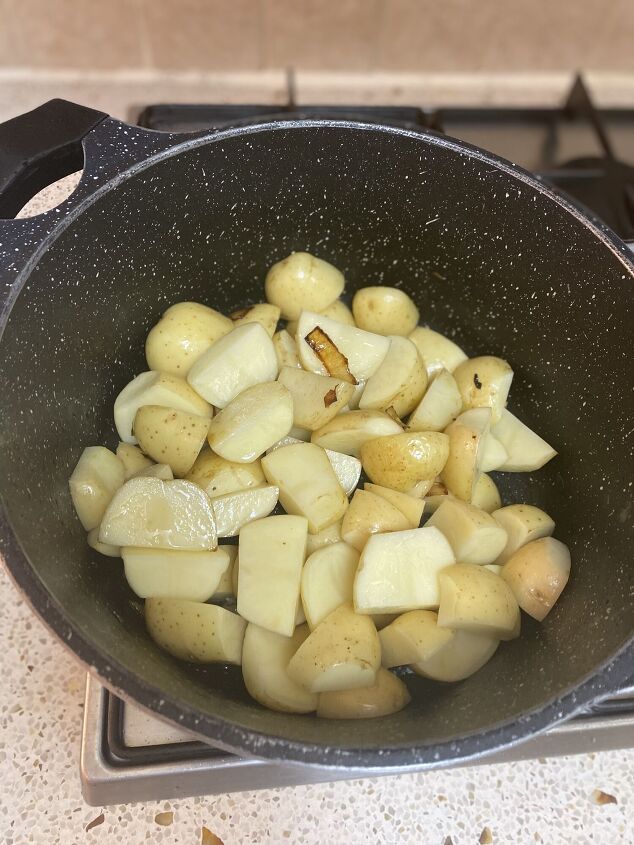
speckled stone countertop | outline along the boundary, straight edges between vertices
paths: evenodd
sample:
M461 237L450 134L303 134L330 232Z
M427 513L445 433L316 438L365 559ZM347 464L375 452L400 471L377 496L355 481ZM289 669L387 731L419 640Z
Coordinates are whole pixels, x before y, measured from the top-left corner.
M112 845L140 845L144 843L173 843L195 845L282 843L409 843L420 845L524 845L530 843L581 845L592 843L634 845L634 749L355 781L277 789L183 800L93 808L86 805L81 796L78 765L85 671L34 616L0 568L0 831L1 845L97 843ZM74 176L43 192L30 205L30 214L54 206L77 181Z

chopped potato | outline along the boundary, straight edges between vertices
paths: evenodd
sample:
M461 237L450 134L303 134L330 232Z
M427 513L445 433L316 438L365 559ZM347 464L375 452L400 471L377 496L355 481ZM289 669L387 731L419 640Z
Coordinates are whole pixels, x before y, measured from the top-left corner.
M225 544L220 547L229 559L229 564L222 574L218 584L210 600L216 602L222 602L235 598L237 591L234 587L233 581L234 569L237 569L238 545ZM236 574L236 583L237 581L237 572Z
M410 415L408 422L408 429L414 431L443 431L453 421L457 418L462 409L462 399L453 375L443 368L436 372L420 402Z
M480 474L484 443L489 431L491 411L487 408L470 410L468 419L458 419L449 425L445 432L449 439L449 454L441 475L442 480L452 495L466 502L471 502L476 484Z
M328 449L325 449L326 454L336 475L337 479L347 496L352 495L358 484L362 469L361 462L357 459L349 455ZM290 436L283 438L271 447L268 452L276 451L276 449L304 442L303 440Z
M342 541L341 532L341 520L328 526L319 532L312 534L308 533L306 551L307 557L313 554L316 550L332 544L337 543Z
M344 542L326 545L317 550L308 557L302 571L301 584L301 598L309 629L313 629L334 610L342 604L352 604L353 584L359 560L359 552Z
M451 638L442 648L429 658L421 662L412 664L411 668L418 674L425 677L444 682L456 682L464 679L473 674L489 661L498 648L499 640L492 636L486 634L474 633L464 630L451 631Z
M416 346L426 366L429 378L436 372L444 368L451 373L455 370L457 366L468 358L460 347L448 338L429 328L420 326L413 329L409 336Z
M148 632L159 646L174 656L188 662L203 663L221 662L240 665L246 622L237 614L216 605L180 599L151 597L145 601L145 616Z
M570 553L566 545L551 537L542 537L523 546L514 553L502 568L502 577L509 586L519 605L525 612L539 621L543 621L554 605L568 582L570 570Z
M124 546L121 551L126 579L132 590L141 598L155 597L186 599L192 601L205 602L214 594L222 576L229 566L230 559L226 551L220 547L212 551L196 551L143 548Z
M350 455L359 458L363 444L369 440L390 435L403 433L402 427L385 413L381 411L371 410L357 410L340 414L327 424L312 434L311 441L323 448Z
M500 508L502 504L501 498L497 487L492 479L485 473L481 473L475 485L470 503L488 513L491 513Z
M128 443L120 442L117 447L116 454L123 464L125 477L125 481L134 476L142 470L151 467L153 462L136 446Z
M440 596L438 615L438 626L465 630L475 633L486 634L501 640L508 640L520 635L520 613L517 601L504 579L481 566L470 564L457 564L446 568L438 576Z
M453 374L462 397L463 409L482 407L491 407L491 419L493 424L499 421L503 409L505 408L513 376L513 370L505 360L495 356L479 356L462 362L454 369Z
M124 483L125 473L123 464L119 458L109 450L101 446L85 447L69 480L69 485L72 501L78 516L85 530L89 531L100 525L105 512L115 493Z
M144 405L136 412L133 428L134 435L137 439L142 450L154 460L160 463L168 464L177 477L183 477L190 471L206 440L210 422L207 418L156 405Z
M372 483L366 482L363 489L372 493L386 500L399 509L405 516L409 523L409 528L415 528L419 527L425 505L424 501L409 494L399 492L395 490Z
M484 511L472 505L455 498L451 498L442 503L426 524L438 528L448 540L453 550L457 562L478 565L494 563L507 543L507 533L499 522Z
M237 536L244 525L267 516L272 512L277 504L279 496L279 489L274 486L263 485L222 495L211 499L215 517L218 537L228 537Z
M226 460L208 448L204 448L196 460L186 479L195 483L204 489L211 498L221 496L243 490L261 486L267 483L259 459L246 464Z
M293 404L293 425L312 431L323 426L337 415L350 398L353 392L353 387L350 383L298 369L290 367L283 367L277 380L286 387L292 396Z
M531 472L541 468L549 461L557 455L556 451L545 441L506 409L503 409L500 420L493 426L493 434L502 443L508 454L507 461L498 468L502 471L507 472Z
M377 672L375 682L372 686L345 690L323 692L319 694L317 709L317 716L322 718L339 719L353 719L374 718L390 715L401 710L411 701L411 696L404 682L386 669L379 668Z
M275 334L280 315L280 310L277 306L267 303L259 303L252 306L235 311L229 315L235 327L251 323L259 323L267 332L272 339Z
M374 374L369 377L359 403L359 408L385 410L391 407L399 418L408 415L418 404L427 387L427 374L421 358L415 345L407 337L393 336L390 340L390 345L384 360Z
M365 442L361 448L361 459L363 468L372 482L406 493L420 481L433 479L443 470L449 454L449 439L446 434L438 432L401 432Z
M99 542L99 534L100 528L98 526L88 531L87 538L88 545L96 551L105 556L120 558L121 556L121 547Z
M290 367L301 368L301 364L298 357L297 346L295 340L288 331L285 329L278 332L273 335L273 342L278 362L278 369L280 370L284 367Z
M385 499L370 492L362 490L356 490L342 521L341 532L343 540L360 552L365 545L369 537L373 534L404 530L410 528L409 520L398 508Z
M294 252L271 267L266 275L265 288L267 300L280 308L282 317L288 320L297 320L302 312L307 310L319 312L331 305L343 292L345 282L343 274L331 264L306 252Z
M388 668L422 662L429 659L447 644L454 634L450 629L439 627L437 623L437 614L430 610L413 610L399 616L379 632L379 638L381 643L382 661L383 667Z
M153 478L158 478L164 480L173 480L174 476L172 469L168 464L158 463L160 464L152 464L149 466L143 468L133 475L132 478L148 477Z
M481 471L485 473L497 470L503 466L508 461L508 453L500 441L489 431L487 437L485 438L480 466Z
M341 300L336 300L328 306L320 311L320 313L329 318L338 322L351 326L356 326L356 325L351 309Z
M372 286L359 289L353 298L352 309L356 325L368 331L387 336L392 335L407 336L414 330L417 325L419 317L419 311L410 297L403 291L393 287L383 286Z
M494 562L500 565L505 564L514 553L521 547L534 540L549 536L554 532L555 524L549 515L535 506L523 504L514 504L495 510L491 515L506 532L507 540L505 546Z

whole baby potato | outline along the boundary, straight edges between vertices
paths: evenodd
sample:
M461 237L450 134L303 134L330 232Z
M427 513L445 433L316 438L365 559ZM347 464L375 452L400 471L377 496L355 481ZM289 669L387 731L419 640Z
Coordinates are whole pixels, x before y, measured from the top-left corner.
M385 286L372 286L358 290L353 299L352 308L355 321L358 327L368 331L383 335L397 335L406 336L410 334L418 324L419 312L415 304L407 294L396 288Z

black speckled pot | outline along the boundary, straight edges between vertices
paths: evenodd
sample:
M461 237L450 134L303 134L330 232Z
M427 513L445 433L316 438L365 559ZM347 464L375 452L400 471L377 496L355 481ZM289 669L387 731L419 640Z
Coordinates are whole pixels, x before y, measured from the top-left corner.
M56 210L34 219L0 222L2 293L2 548L10 573L43 619L105 683L153 711L228 749L274 759L352 768L417 768L466 759L527 738L613 690L634 674L631 503L634 476L631 365L634 265L625 245L610 232L511 164L445 137L383 126L324 121L278 122L188 138L145 132L107 118L85 137L86 167L77 193ZM112 421L112 397L144 366L144 336L167 305L187 297L227 311L261 299L265 268L292 250L302 249L324 257L345 271L348 297L360 286L380 282L400 286L416 300L425 323L456 338L468 353L497 353L509 358L516 373L510 407L554 444L561 454L536 476L509 474L497 477L505 499L538 503L555 516L558 537L572 547L573 576L560 602L541 626L525 620L521 639L502 645L492 661L468 681L448 686L408 677L413 704L393 717L350 724L274 713L258 706L245 694L239 671L191 668L160 652L146 636L139 605L126 585L119 565L90 551L67 494L67 479L84 444L117 444Z

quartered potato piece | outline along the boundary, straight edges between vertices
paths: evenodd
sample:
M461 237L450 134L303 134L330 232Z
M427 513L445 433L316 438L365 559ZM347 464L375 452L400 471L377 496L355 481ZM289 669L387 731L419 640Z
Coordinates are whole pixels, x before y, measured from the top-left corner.
M513 370L505 360L495 356L479 356L460 363L453 372L454 377L462 398L464 410L480 407L487 407L491 408L492 425L499 421L503 409L505 408L513 376Z
M364 547L369 537L373 534L404 530L410 528L409 520L399 509L385 499L370 492L362 490L356 490L342 521L341 532L343 540L360 552Z
M446 485L436 477L427 491L423 499L425 507L424 513L433 514L447 498L453 498Z
M240 665L246 622L238 615L217 605L172 598L148 598L145 603L145 619L149 634L159 646L177 658L194 663L205 663L220 662Z
M449 439L449 454L445 465L440 474L442 480L452 495L466 502L471 502L476 484L480 475L484 444L489 432L491 410L487 408L480 408L469 411L448 426L445 432Z
M468 358L460 347L448 338L430 328L418 326L408 336L414 342L425 364L429 377L441 369L445 369L451 373L455 370L457 366Z
M254 385L275 380L278 373L277 357L273 343L266 330L257 322L238 326L218 341L196 361L188 373L187 380L194 390L217 408L225 408L236 396Z
M218 584L210 600L216 602L222 602L235 597L237 591L234 587L233 580L234 570L237 566L238 546L230 544L225 544L219 547L229 557L229 564L221 576ZM237 571L236 573L236 583L237 581Z
M457 418L462 409L462 399L454 378L446 369L440 369L434 376L426 392L408 420L408 430L417 431L442 431L453 421Z
M361 448L361 459L363 468L373 483L407 493L420 481L433 479L443 470L449 454L449 439L446 434L438 432L401 432L365 442Z
M267 517L245 525L240 532L237 604L238 613L247 620L269 630L289 637L293 634L300 591L300 580L305 557L307 521L301 516L284 515Z
M229 555L220 547L212 551L191 551L142 548L125 546L121 549L126 579L132 590L141 598L160 597L205 602L214 594L222 576L229 566Z
M358 459L346 454L325 449L326 454L340 484L347 496L351 495L356 488L360 477L362 468L361 463ZM305 442L295 437L288 436L283 438L271 447L267 453L271 452L284 447Z
M184 379L165 373L151 371L142 373L130 382L117 396L114 406L114 420L120 439L126 443L133 444L137 442L132 432L134 419L139 408L145 405L157 405L211 419L213 412L212 407L192 389Z
M267 303L259 303L254 305L234 311L229 315L235 328L236 327L250 323L259 323L267 332L272 339L275 334L280 315L280 310L277 306Z
M320 313L329 318L338 322L351 326L355 326L356 324L351 309L341 300L336 300L328 306L320 311Z
M293 400L288 389L276 381L251 386L237 396L221 411L209 423L208 441L212 450L227 460L242 463L248 463L255 460L281 438L287 435L293 424Z
M399 417L404 417L412 411L421 399L427 387L427 375L424 365L415 345L406 337L390 336L390 346L382 363L373 375L369 377L359 403L359 409L369 409L386 410L391 407Z
M113 453L103 446L85 447L69 480L69 488L74 507L85 530L89 531L100 525L104 514L115 492L123 485L125 474L123 462Z
M280 370L284 367L293 367L301 369L301 365L297 351L297 346L295 340L288 331L285 329L278 332L273 335L273 342L278 362L278 369Z
M499 467L499 471L510 472L530 472L539 469L557 455L556 451L545 441L505 408L499 420L494 426L492 431L495 437L502 443L508 454L507 460Z
M369 687L327 692L323 692L319 695L317 709L317 716L322 718L339 719L356 719L373 718L390 715L401 710L411 701L411 697L404 682L386 669L379 668L376 675L375 683Z
M181 477L186 475L191 469L206 440L210 421L206 418L170 408L154 405L144 405L136 412L133 428L134 435L137 439L142 450L155 461L169 465L176 476Z
M217 311L202 304L194 302L180 302L168 308L161 319L148 334L145 347L147 361L149 369L178 376L184 378L195 361L220 338L232 330L233 325L231 320Z
M508 458L508 454L500 441L489 432L484 441L480 468L483 473L494 471L504 465Z
M317 550L308 557L302 571L301 584L301 599L309 629L313 629L341 604L352 604L353 584L359 560L359 553L345 542L341 542L324 546Z
M500 565L505 564L514 553L521 547L534 540L553 535L555 524L548 514L535 506L523 504L514 504L495 510L491 515L506 532L508 541L500 554L494 562Z
M531 616L539 621L544 619L557 601L568 581L570 570L570 553L566 545L551 537L544 537L528 543L514 553L502 568L502 577L512 591L520 607Z
M201 452L185 479L191 481L204 489L211 498L263 485L267 482L262 470L260 461L256 460L246 464L226 460L208 448L204 448Z
M300 443L275 450L262 458L262 467L269 483L280 488L280 503L288 513L307 517L309 533L316 533L341 519L348 506L348 500L323 449L311 443Z
M165 481L169 480L173 480L174 476L172 469L168 464L158 463L143 468L133 475L132 478L139 478L143 477L158 478Z
M471 503L485 512L490 513L500 508L502 503L498 489L493 480L486 473L482 473L478 478L474 488Z
M407 336L414 330L417 325L419 317L419 311L410 297L403 291L393 287L383 286L371 286L360 289L356 292L353 299L352 310L356 324L362 329L382 335L390 335Z
M317 693L328 691L352 689L374 685L380 664L380 645L375 625L369 617L356 614L349 604L343 604L322 620L298 649L288 664L288 673L295 682L310 692Z
M497 559L507 542L507 534L503 527L492 516L472 505L451 497L441 504L425 525L437 527L448 540L458 563L481 565L493 563Z
M303 625L296 627L292 635L287 637L250 623L246 629L243 646L242 659L242 668L244 683L250 695L263 706L276 711L291 713L308 713L316 710L318 699L316 694L307 691L292 680L287 671L288 663L309 634L307 626Z
M218 537L228 537L237 536L243 526L258 519L268 516L274 509L278 501L279 490L276 486L262 486L239 491L211 498L215 518Z
M438 573L455 562L451 547L442 533L435 527L426 527L370 536L362 552L354 584L354 607L358 613L399 613L416 609L432 609L438 607L440 599L438 580Z
M409 523L409 528L415 528L419 527L425 505L424 501L411 495L399 492L392 489L375 484L367 482L364 485L364 490L374 494L384 499L397 508L404 514Z
M126 480L134 476L142 470L151 467L153 462L136 446L122 442L117 445L116 455L121 461L123 465Z
M306 551L307 557L311 555L317 550L329 545L342 542L341 531L341 521L332 524L318 532L313 534L308 533Z
M337 415L349 400L353 392L353 386L348 382L290 367L283 367L277 380L286 387L292 396L293 404L293 425L312 431L323 426Z
M266 300L280 308L282 317L288 320L298 320L301 312L306 310L319 312L331 305L343 292L345 282L343 274L333 265L306 252L295 252L275 264L269 269L265 281Z
M457 564L445 569L438 576L440 595L438 614L438 624L442 627L455 628L486 635L503 640L510 640L520 635L520 610L513 593L503 578L480 566L471 564Z
M100 542L113 545L173 549L211 550L217 546L215 520L211 502L205 493L197 486L184 480L164 481L158 478L140 477L128 480L117 492L107 508L102 520L99 537Z
M98 526L88 531L87 538L88 545L96 551L105 556L120 558L121 556L121 551L120 547L102 543L99 540L99 534L100 528Z
M373 410L357 410L340 414L327 424L316 431L312 433L311 441L323 448L350 455L359 458L362 446L366 441L395 434L402 434L403 428L384 412Z
M383 667L388 668L416 663L430 659L451 640L454 635L451 630L439 627L437 623L437 614L430 610L413 610L399 616L379 632L379 637L381 645Z
M414 663L411 667L416 674L435 680L445 682L455 682L465 679L477 671L491 659L498 647L499 640L489 635L469 632L465 630L450 631L452 637L442 648L429 658L418 663Z

